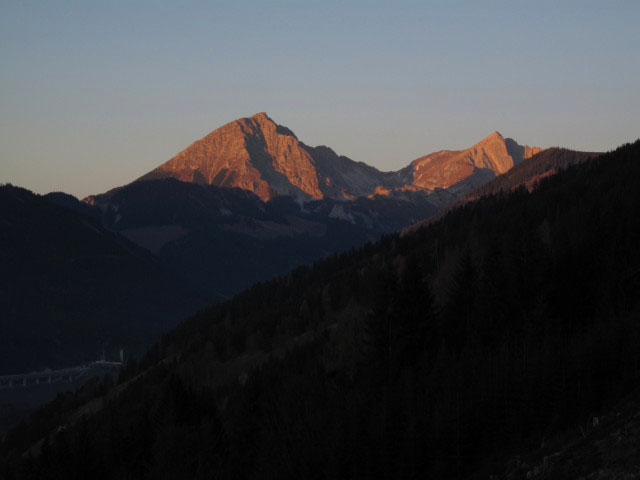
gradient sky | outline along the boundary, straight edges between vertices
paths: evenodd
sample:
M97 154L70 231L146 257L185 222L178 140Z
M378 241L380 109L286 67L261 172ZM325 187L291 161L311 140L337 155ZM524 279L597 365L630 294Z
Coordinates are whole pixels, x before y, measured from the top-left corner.
M43 193L60 189L81 197L130 182L168 159L195 140L233 119L265 110L276 122L288 126L308 145L329 145L337 152L386 170L397 169L419 156L440 149L466 148L495 130L522 143L545 147L557 145L592 151L607 150L640 137L640 1L533 1L513 2L448 1L436 2L315 1L283 2L253 1L214 2L0 0L0 182L10 182Z

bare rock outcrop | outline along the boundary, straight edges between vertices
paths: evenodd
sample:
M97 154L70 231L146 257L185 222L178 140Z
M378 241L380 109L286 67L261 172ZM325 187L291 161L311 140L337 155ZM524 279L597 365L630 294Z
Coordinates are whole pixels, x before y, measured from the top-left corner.
M458 151L443 150L418 158L406 167L396 172L383 172L362 162L356 162L324 146L310 147L299 141L292 131L276 123L264 112L245 118L238 119L219 128L192 144L165 163L138 180L172 177L187 182L201 183L226 187L236 187L253 192L264 201L280 195L287 195L304 200L327 198L349 200L359 197L387 194L393 191L414 190L429 194L438 189L450 189L454 195L460 195L511 169L516 164L540 151L538 147L521 146L516 142L495 132L470 148Z
M489 179L506 172L519 162L543 150L538 147L521 146L512 139L503 137L497 130L467 150L455 151L446 150L435 152L415 160L405 170L409 175L409 180L413 185L430 189L440 188L445 189L456 185L474 176L481 176Z

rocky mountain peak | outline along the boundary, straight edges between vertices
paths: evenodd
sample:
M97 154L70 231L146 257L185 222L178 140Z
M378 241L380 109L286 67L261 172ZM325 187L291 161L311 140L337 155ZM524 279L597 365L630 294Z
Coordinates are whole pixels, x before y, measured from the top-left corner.
M413 184L417 186L430 189L441 188L467 188L475 187L484 182L511 169L514 165L540 151L539 147L522 146L510 138L505 139L498 131L494 131L479 142L465 150L452 151L446 150L433 153L417 159L411 165L413 169Z
M537 147L523 146L495 131L469 149L456 151L440 151L419 158L398 172L382 172L371 166L340 156L328 147L310 147L300 142L291 130L275 122L263 111L248 117L239 119L222 126L195 142L168 161L139 180L172 177L187 182L239 188L253 192L265 202L278 195L286 195L305 200L325 198L350 199L371 194L380 188L391 190L408 187L423 190L458 188L463 190L473 187L507 171L520 161L540 151Z
M287 195L306 198L319 198L323 196L318 185L318 181L312 158L289 129L278 125L263 111L250 117L242 118L218 128L182 151L167 162L140 179L143 180L156 178L173 177L182 181L240 188L251 191L265 201L277 195Z
M497 131L493 131L493 132L483 139L480 143L488 141L497 140L504 140L504 137Z
M268 115L266 112L259 112L249 117L256 120L260 122L265 122L275 123Z

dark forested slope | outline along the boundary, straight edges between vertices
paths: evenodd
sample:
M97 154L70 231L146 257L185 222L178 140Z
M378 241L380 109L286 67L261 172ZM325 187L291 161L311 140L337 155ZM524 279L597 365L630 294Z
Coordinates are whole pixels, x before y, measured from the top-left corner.
M141 349L197 307L197 300L168 279L152 256L123 237L104 229L96 219L83 210L88 207L71 197L57 194L50 200L24 189L6 185L0 188L0 329L0 374L15 373L36 369L64 367L100 358L104 349L111 353L122 347L126 350Z
M12 431L2 445L0 474L8 478L53 478L61 474L98 478L419 478L463 478L504 472L505 461L517 451L538 448L548 439L575 429L640 386L640 196L640 141L545 178L532 193L523 188L485 197L451 211L446 217L406 236L391 235L374 244L330 258L251 289L186 321L154 347L139 366L131 365L116 389L86 411L92 414L80 421L72 400ZM596 470L603 458L592 456Z

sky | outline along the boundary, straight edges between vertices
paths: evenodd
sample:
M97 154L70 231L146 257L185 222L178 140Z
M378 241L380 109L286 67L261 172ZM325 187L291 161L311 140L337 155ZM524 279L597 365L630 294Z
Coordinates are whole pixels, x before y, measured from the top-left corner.
M397 170L418 157L436 150L467 148L495 130L522 143L544 147L559 146L590 151L606 151L640 136L640 1L407 1L248 1L216 2L0 0L0 183L8 182L42 193L61 190L82 197L128 183L162 163L205 134L235 119L266 111L273 120L290 128L307 145L328 145L338 153L385 170Z

